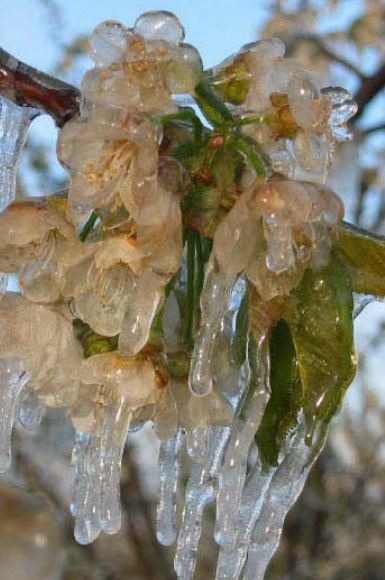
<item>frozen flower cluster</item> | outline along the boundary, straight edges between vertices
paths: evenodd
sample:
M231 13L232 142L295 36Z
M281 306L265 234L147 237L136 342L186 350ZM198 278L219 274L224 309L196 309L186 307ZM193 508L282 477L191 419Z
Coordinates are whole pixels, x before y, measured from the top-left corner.
M1 111L2 125L11 124L22 136L19 140L0 134L6 155L0 154L0 195L12 202L0 215L0 261L4 290L0 306L0 357L1 373L0 467L9 468L11 428L15 415L28 427L37 425L44 407L65 407L76 432L74 453L75 487L72 506L77 541L92 542L100 532L115 533L120 527L119 483L121 462L128 433L150 420L161 443L158 538L167 545L177 540L175 568L180 579L193 576L205 504L217 499L216 540L220 546L217 579L238 578L245 566L245 578L261 578L276 547L285 514L295 500L325 437L325 426L337 408L354 369L349 330L349 284L334 248L344 209L337 195L324 184L336 143L351 137L346 124L357 108L348 93L340 88L323 88L299 63L284 57L284 46L277 38L248 45L216 68L205 72L197 49L184 42L184 29L176 17L168 12L149 12L140 16L131 30L116 22L101 23L89 38L90 55L96 65L83 77L80 114L63 125L58 138L58 157L71 174L67 193L14 201L14 173L9 179L9 157L14 171L32 112L18 116L18 107L4 100ZM191 468L181 517L177 512L181 463L187 454ZM344 348L350 362L332 359L325 349L334 342ZM5 291L6 275L17 275L18 292ZM257 573L254 552L262 554ZM325 323L320 315L325 308L329 317ZM257 458L247 465L250 450ZM292 481L292 489L285 493L286 481ZM275 368L288 369L277 376Z

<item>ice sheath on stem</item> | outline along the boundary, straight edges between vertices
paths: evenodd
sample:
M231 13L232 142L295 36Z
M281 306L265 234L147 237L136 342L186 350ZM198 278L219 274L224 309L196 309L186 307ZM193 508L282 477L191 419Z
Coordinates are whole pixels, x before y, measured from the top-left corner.
M238 533L238 518L244 484L246 479L247 463L249 450L263 415L270 394L269 377L269 359L267 342L265 335L255 339L254 337L250 339L249 348L250 381L249 388L244 401L234 422L229 442L226 449L222 466L219 475L217 503L217 514L215 530L215 539L219 545L229 547L233 546Z
M11 462L11 438L12 430L16 417L20 394L24 385L29 381L29 375L25 373L19 360L12 358L5 358L0 360L0 473L4 473L9 469Z
M204 396L210 393L212 389L211 367L216 338L220 332L223 319L229 307L231 294L232 289L235 281L233 277L217 270L216 264L212 262L208 267L208 271L206 274L205 282L201 297L201 305L202 327L196 340L192 356L190 376L189 377L189 386L192 393L197 396Z
M121 526L121 510L119 498L120 473L122 457L132 415L122 400L118 404L108 407L102 420L101 434L78 433L73 455L73 462L75 470L75 491L71 509L76 520L75 529L75 539L82 544L87 544L93 541L102 530L109 534L117 533Z
M214 500L216 491L214 486L217 476L224 449L230 433L230 427L208 427L210 434L209 443L206 449L206 457L200 457L200 462L193 462L185 493L184 506L181 528L178 537L174 567L179 579L184 580L192 580L195 568L199 542L201 536L203 512L207 504Z
M37 116L38 112L34 109L25 107L21 107L1 95L0 100L0 212L14 201L16 193L16 175L18 163L21 154L25 143L29 126L33 118Z
M159 454L159 472L160 486L157 513L157 526L156 530L158 541L163 545L169 546L173 544L177 535L177 515L178 495L181 461L181 455L184 437L182 431L178 430L174 437L161 442Z
M312 466L322 450L326 439L328 430L323 424L319 425L313 437L313 443L309 446L305 440L305 427L302 423L296 430L291 448L275 472L273 476L264 500L260 515L257 520L251 535L247 561L244 576L245 580L263 580L268 565L277 550L282 532L285 517L298 498L302 491Z

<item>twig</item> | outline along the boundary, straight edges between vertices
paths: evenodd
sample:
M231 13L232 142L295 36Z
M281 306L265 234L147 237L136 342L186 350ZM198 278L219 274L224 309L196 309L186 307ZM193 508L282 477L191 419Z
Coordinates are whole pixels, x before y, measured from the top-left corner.
M21 106L28 106L39 109L50 115L59 126L63 126L69 119L78 114L80 103L80 93L77 88L39 71L19 61L4 50L0 48L0 93Z
M300 33L288 39L287 44L288 52L291 51L298 42L307 42L313 44L321 54L333 61L340 64L362 80L364 82L366 78L363 72L355 64L338 53L337 53L325 42L318 36L314 34L310 34Z
M385 123L380 123L380 124L369 127L361 131L361 134L365 136L371 135L372 134L376 132L384 131L385 129Z
M385 86L385 63L380 66L380 68L371 76L366 78L365 80L361 85L354 98L358 106L358 111L356 115L355 120L357 120L363 113L366 107L372 100Z

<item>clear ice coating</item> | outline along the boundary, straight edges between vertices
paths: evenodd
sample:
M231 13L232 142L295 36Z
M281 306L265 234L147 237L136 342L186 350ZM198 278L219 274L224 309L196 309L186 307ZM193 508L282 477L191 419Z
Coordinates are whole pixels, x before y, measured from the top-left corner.
M196 340L192 356L190 376L189 377L189 386L192 393L198 396L204 396L209 394L213 385L211 375L212 356L215 346L216 338L220 332L223 319L230 305L231 292L235 281L233 276L229 276L225 273L218 271L214 263L212 262L206 275L205 282L201 297L202 326L199 334Z
M15 104L7 98L0 96L0 212L14 201L16 193L16 175L18 163L22 150L26 140L28 129L31 121L37 114L37 110L25 107L21 107Z
M73 461L75 473L75 487L71 510L75 520L75 539L82 544L87 544L93 541L99 534L101 530L109 534L117 533L121 526L121 512L119 494L121 462L132 414L125 406L124 401L106 408L101 419L100 433L92 434L78 432L73 455Z
M33 430L37 428L40 424L44 415L45 411L45 407L39 400L36 394L27 390L22 394L20 401L19 410L19 414L18 418L20 423L25 429L29 430Z
M159 453L159 475L160 485L157 512L157 524L156 531L158 540L162 545L169 546L173 544L177 536L177 516L178 496L180 472L180 457L182 450L184 436L180 429L173 438L162 441Z
M156 529L159 543L176 546L175 570L180 580L194 579L205 510L208 504L216 502L215 540L220 548L215 580L261 580L277 547L286 514L296 500L323 445L327 430L316 426L311 446L305 442L305 426L300 409L296 415L300 425L287 430L274 467L263 463L255 438L271 394L270 331L285 313L285 300L297 290L306 271L326 265L333 236L343 217L343 205L335 193L319 184L325 181L335 144L351 138L347 123L357 106L344 88L324 88L297 62L284 58L284 44L277 38L250 44L206 75L198 50L184 42L184 29L177 17L165 10L141 15L132 29L111 20L98 26L90 38L90 54L96 66L83 77L81 114L66 123L59 136L58 156L71 174L67 195L15 201L16 169L30 123L37 112L0 97L0 271L0 367L0 473L9 469L12 426L16 419L25 430L38 428L46 407L65 407L76 431L73 459L75 482L71 511L75 519L75 539L83 545L92 542L102 531L111 535L121 528L121 511L119 489L122 458L128 434L152 419L159 444L159 500ZM186 228L193 234L193 262L186 285L187 253L182 251ZM355 295L355 317L374 297ZM197 109L209 119L220 116L218 127L201 126ZM192 155L203 136L213 154ZM18 279L19 292L7 292L7 273ZM252 122L229 127L247 112ZM184 332L186 312L191 332Z
M4 473L9 469L11 462L11 438L12 430L17 414L18 403L23 386L28 382L29 376L25 372L19 359L13 358L4 358L0 360L0 473Z

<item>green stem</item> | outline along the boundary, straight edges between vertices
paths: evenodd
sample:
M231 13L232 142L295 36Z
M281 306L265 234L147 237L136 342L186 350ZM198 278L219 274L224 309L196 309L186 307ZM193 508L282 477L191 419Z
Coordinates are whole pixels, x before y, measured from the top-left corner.
M256 142L250 142L245 138L240 136L232 139L231 138L230 147L241 153L243 153L255 170L258 176L262 177L266 175L266 170L267 168L260 151L258 146Z
M233 117L223 101L212 91L207 82L201 81L195 88L195 98L201 110L209 122L216 126L233 125Z
M193 341L193 336L192 338L194 320L195 300L195 246L194 233L190 231L186 231L187 255L187 305L183 337L183 341L186 347L191 348Z
M195 238L196 244L197 271L196 275L195 284L195 294L196 302L199 302L200 296L203 288L204 280L204 274L205 258L203 250L201 237L199 233L197 233ZM196 304L196 308L199 306Z
M84 242L85 241L92 230L95 223L98 218L97 214L93 211L84 226L82 231L81 232L79 237L82 242Z

